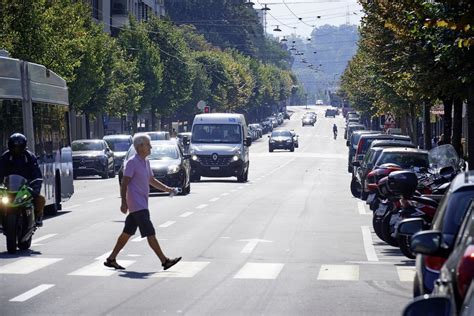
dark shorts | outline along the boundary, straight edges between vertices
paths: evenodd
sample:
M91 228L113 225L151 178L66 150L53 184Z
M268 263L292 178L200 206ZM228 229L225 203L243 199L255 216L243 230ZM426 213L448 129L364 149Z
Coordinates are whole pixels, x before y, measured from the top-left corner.
M123 232L129 235L134 235L138 227L140 229L141 237L143 238L155 235L155 230L153 225L150 219L150 214L148 209L145 209L134 212L130 212L125 221L125 226Z

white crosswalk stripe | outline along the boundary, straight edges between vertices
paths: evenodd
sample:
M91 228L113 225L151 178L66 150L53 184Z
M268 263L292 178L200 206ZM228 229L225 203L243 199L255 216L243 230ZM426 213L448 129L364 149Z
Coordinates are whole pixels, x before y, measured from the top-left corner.
M333 280L354 281L359 281L359 265L322 265L319 272L317 280Z
M399 278L400 281L403 282L413 282L415 275L416 268L414 267L397 267L397 271Z
M180 261L179 263L167 270L156 273L152 275L152 277L163 278L189 278L193 277L204 269L210 262L197 261L191 262L193 261Z
M238 272L234 277L234 279L276 279L280 273L283 268L284 264L280 263L246 263Z
M61 258L39 258L33 257L31 258L24 258L7 264L0 267L0 274L29 274L36 271L46 267L64 259Z
M96 260L95 262L84 267L67 274L73 276L96 276L105 277L110 276L115 274L121 270L116 270L112 268L105 267L102 260ZM136 262L132 260L119 260L118 263L122 266L126 268Z

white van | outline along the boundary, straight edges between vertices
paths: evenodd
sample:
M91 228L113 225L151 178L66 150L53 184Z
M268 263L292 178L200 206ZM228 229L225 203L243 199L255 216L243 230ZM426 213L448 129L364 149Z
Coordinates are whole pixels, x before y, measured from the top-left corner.
M239 182L246 182L248 178L249 162L249 147L252 141L248 134L248 130L244 115L240 114L220 113L212 113L208 114L200 114L196 115L193 122L190 146L191 164L191 179L194 181L199 181L201 176L212 177L228 177L235 176Z

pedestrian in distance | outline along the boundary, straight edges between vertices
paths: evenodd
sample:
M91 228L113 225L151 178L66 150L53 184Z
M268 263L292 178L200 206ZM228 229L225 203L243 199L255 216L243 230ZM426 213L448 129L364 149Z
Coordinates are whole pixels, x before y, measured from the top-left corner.
M173 195L179 193L178 189L169 187L154 178L147 156L150 155L152 146L148 135L137 135L133 140L133 145L137 153L126 162L121 185L121 205L120 209L122 213L127 214L123 231L120 235L112 252L104 263L105 266L117 269L126 269L117 263L116 257L126 244L131 236L135 234L138 227L142 238L146 237L149 245L159 258L164 270L169 269L181 260L181 257L171 259L165 256L159 244L155 234L155 230L151 221L148 205L149 189L149 184L161 191L168 192Z

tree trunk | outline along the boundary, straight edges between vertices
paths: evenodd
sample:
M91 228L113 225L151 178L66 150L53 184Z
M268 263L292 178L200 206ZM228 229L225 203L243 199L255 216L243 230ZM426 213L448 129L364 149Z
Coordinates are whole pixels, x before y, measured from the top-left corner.
M152 131L156 131L157 130L156 125L156 119L155 106L152 105L151 108L150 112L151 116L151 129Z
M469 166L468 165L469 170L474 170L474 88L470 86L469 90L467 104L467 124L468 132L467 139L468 155L468 159L467 159Z
M462 135L462 110L463 106L462 99L461 99L457 97L455 98L454 99L453 108L452 137L451 142L454 147L459 155L463 154L462 153L461 139Z
M424 103L423 110L424 133L424 139L423 137L424 143L424 149L429 150L431 149L431 128L430 123L431 125L430 118L430 113L431 105L429 101L425 101Z
M90 139L90 118L89 113L85 113L85 121L86 135L86 139Z
M451 97L447 97L449 98L444 98L442 99L444 108L444 117L443 121L444 129L443 128L444 139L445 143L451 143L452 123L452 116L453 98Z
M134 134L138 132L137 131L138 116L137 112L135 112L133 113L132 122L132 130Z

